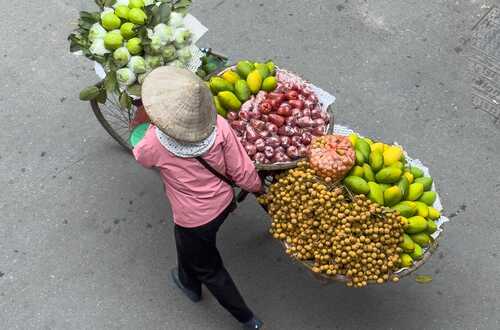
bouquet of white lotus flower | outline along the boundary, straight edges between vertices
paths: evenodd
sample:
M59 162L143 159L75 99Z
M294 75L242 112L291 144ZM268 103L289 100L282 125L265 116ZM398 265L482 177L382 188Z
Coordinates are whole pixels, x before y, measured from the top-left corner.
M79 52L102 66L106 74L104 81L100 86L92 86L88 87L80 93L80 99L85 100L96 99L100 102L105 102L107 93L120 93L120 103L123 107L130 108L133 96L140 97L140 87L146 75L156 67L167 65L173 65L181 67L187 67L193 56L192 32L185 26L184 19L192 0L94 0L101 10L97 12L81 12L77 29L70 34L69 39L71 52Z

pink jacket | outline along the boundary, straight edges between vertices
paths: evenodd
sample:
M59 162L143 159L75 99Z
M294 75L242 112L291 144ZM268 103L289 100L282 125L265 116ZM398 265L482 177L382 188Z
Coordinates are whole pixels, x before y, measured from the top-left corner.
M165 187L166 195L171 205L174 221L177 225L190 228L200 226L210 222L215 218L229 205L233 197L233 190L228 184L222 181L211 173L194 158L181 158L177 157L163 147L157 138L155 133L156 127L151 125L143 139L133 150L136 160L146 168L155 167L159 169ZM202 156L215 170L233 180L239 187L251 192L258 192L261 188L261 181L252 162L241 144L225 119L218 115L217 122L217 136L214 144L207 153Z

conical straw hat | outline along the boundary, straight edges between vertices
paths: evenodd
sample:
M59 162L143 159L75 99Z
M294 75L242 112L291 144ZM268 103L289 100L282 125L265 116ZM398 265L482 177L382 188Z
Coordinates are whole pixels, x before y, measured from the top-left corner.
M216 122L216 111L212 99L212 95L206 83L189 70L175 67L164 66L156 69L149 73L142 85L142 101L146 112L153 123L163 132L174 139L185 142L198 142L204 140L213 132Z

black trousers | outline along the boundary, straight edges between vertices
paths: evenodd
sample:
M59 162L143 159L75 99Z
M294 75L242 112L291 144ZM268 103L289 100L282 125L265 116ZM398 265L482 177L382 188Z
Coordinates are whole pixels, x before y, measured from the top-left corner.
M244 323L250 320L253 316L253 314L244 301L231 277L225 268L218 250L216 246L216 239L217 233L220 227L230 213L230 206L217 217L206 225L194 228L186 228L175 225L175 235L178 259L179 278L182 284L187 288L197 293L201 294L201 285L204 284L207 288L215 297L222 306L227 310L239 321Z

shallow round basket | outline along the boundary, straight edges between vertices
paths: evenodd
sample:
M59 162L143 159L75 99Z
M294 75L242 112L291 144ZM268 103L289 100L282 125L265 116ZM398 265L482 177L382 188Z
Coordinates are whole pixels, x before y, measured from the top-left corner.
M256 163L255 166L257 170L262 171L276 171L290 169L296 167L299 161L305 158L300 158L293 161L287 162L268 164L262 164ZM330 121L326 129L325 134L329 134L333 133L334 125L334 121L333 106L331 105L322 110L326 111L329 115ZM225 68L220 71L215 73L215 75L220 76L226 72L226 71L235 69L237 65L232 65ZM282 69L276 66L276 70L291 73L296 76L299 77L298 75L288 70ZM310 82L305 81L309 84Z
M401 278L409 275L414 272L424 264L432 255L435 252L439 245L438 241L443 235L442 225L436 233L435 237L433 237L432 241L428 246L424 248L424 253L422 258L414 263L411 268L402 268L390 274L390 278L394 276ZM349 278L343 275L329 276L325 274L312 272L313 262L299 260L293 256L288 255L293 261L306 267L312 276L321 283L325 285L335 282L345 283L349 282ZM284 170L282 171L267 173L266 174L262 181L265 187L265 192L275 181L275 177L279 174L284 172ZM340 186L343 189L353 198L354 194L346 187L338 182L329 185L331 190ZM286 251L290 247L286 242L279 240ZM266 212L267 214L267 210L264 205L260 204ZM375 284L375 281L369 281L368 284ZM390 281L386 281L385 283L390 283Z

